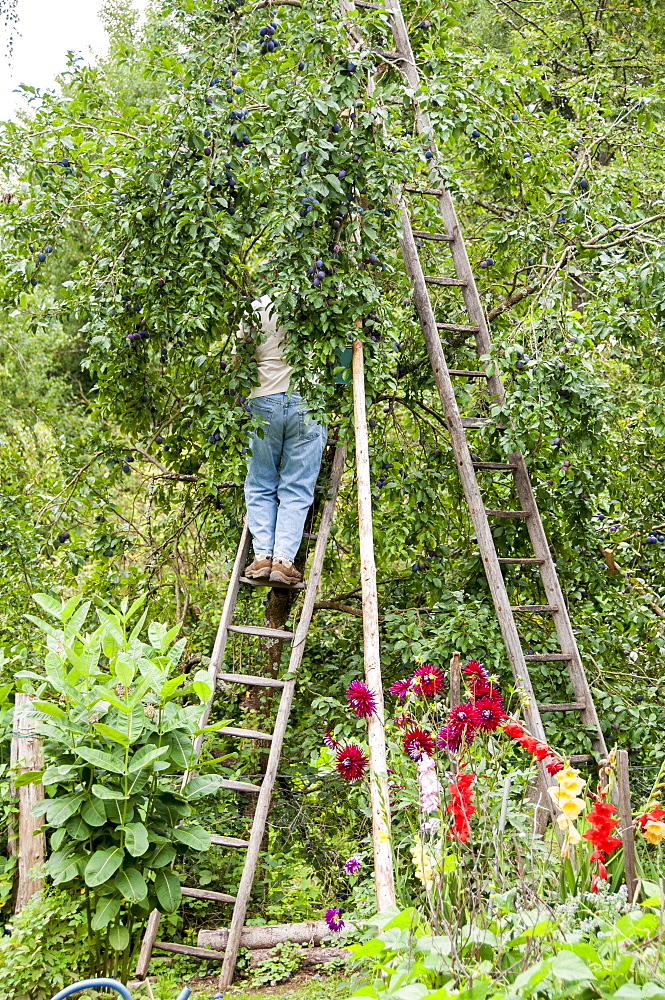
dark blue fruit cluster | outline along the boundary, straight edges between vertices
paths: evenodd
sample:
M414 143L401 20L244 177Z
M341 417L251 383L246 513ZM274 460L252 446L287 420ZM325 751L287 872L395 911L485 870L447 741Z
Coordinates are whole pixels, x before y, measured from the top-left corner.
M260 50L262 54L266 54L274 52L280 46L280 42L274 36L278 26L277 21L273 21L268 25L263 27L259 30L260 44Z
M148 331L144 329L137 327L136 330L127 334L126 339L129 343L132 343L144 339L148 339L150 335Z

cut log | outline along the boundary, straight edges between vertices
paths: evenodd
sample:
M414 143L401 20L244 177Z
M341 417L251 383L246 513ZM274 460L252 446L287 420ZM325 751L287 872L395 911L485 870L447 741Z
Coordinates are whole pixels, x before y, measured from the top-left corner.
M331 932L325 921L310 921L306 922L243 927L239 946L251 949L270 949L276 945L289 941L296 944L319 945L323 939L330 936ZM198 932L197 946L220 951L225 949L229 932L227 928L219 928L203 929ZM352 925L345 923L346 929L353 930Z
M352 954L347 948L337 947L314 947L300 949L301 969L310 970L329 964L334 961L348 961ZM263 962L278 958L278 953L271 949L257 949L251 951L249 955L249 968L255 968Z

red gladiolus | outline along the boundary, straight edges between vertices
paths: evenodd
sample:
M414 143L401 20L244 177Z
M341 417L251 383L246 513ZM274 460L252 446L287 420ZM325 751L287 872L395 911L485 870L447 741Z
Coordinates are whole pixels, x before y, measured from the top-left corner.
M591 811L586 817L591 826L582 836L592 843L596 849L592 855L592 860L603 861L604 856L593 858L597 853L602 852L605 856L611 854L614 849L621 845L621 839L612 835L612 830L619 825L619 821L613 815L616 811L615 805L607 802L596 802Z
M472 738L476 733L479 727L478 717L475 704L471 702L464 702L454 707L451 711L448 718L448 726L465 735L467 739Z
M449 837L458 839L463 842L467 842L471 831L469 819L477 811L472 802L472 786L476 774L459 774L457 781L450 784L450 790L451 800L446 811L452 813L453 819L452 829L449 833Z
M389 692L396 695L401 699L405 698L409 691L411 684L411 678L404 678L396 682L389 688Z
M441 690L444 684L444 679L441 671L438 667L428 664L421 664L414 672L410 680L410 686L411 690L418 692L428 697L433 697Z
M526 750L534 755L538 761L542 761L549 756L557 756L556 752L546 744L526 732L523 726L520 722L509 722L501 725L501 727L505 733L517 742Z
M435 746L435 742L431 734L427 731L419 727L415 727L405 733L402 742L405 753L414 761L419 761L423 755L431 755Z
M643 831L645 828L647 823L651 821L661 821L665 814L665 808L657 807L637 818L637 822Z
M477 715L477 724L479 729L485 731L495 731L498 727L505 715L501 701L487 697L483 697L475 702L475 707Z
M546 768L549 774L553 776L563 769L564 765L563 761L557 760L547 764Z
M346 695L349 706L351 710L357 717L367 719L371 717L376 710L377 704L375 696L364 682L356 680L347 687Z
M348 782L355 782L362 778L369 762L367 757L361 747L354 743L349 743L340 747L337 752L336 759L336 768L341 777Z
M520 722L508 722L501 726L502 730L510 737L515 740L517 740L526 733L523 726Z

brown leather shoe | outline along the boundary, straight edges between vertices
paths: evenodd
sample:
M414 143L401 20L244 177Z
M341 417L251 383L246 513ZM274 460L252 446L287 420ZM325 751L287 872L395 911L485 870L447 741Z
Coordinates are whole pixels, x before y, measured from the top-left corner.
M302 575L296 568L293 563L288 560L279 558L273 558L272 563L272 571L270 574L270 582L276 584L280 584L288 586L292 586L302 581Z
M266 579L270 578L273 561L272 556L262 555L254 557L253 561L245 567L244 576L250 579Z

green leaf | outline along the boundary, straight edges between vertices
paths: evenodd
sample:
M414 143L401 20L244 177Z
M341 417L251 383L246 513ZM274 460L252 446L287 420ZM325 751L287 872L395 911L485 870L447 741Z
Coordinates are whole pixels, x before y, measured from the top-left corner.
M47 800L47 805L46 814L48 823L53 826L62 826L78 810L85 798L85 793L79 793Z
M103 736L109 740L118 744L126 748L129 746L129 738L126 733L124 733L104 723L94 723L94 729L96 730Z
M79 746L77 749L77 754L87 762L112 773L123 775L126 773L123 758L120 759L108 753L97 750L94 748Z
M203 670L197 670L193 679L192 687L195 693L201 702L207 702L210 698L212 694L212 689L208 677L207 671Z
M111 928L108 937L109 944L115 951L125 951L129 944L129 930L123 924L114 924Z
M193 747L191 739L187 733L180 729L174 729L166 735L169 747L169 758L179 767L186 769L188 765L193 752Z
M119 872L114 879L114 883L118 890L126 901L132 903L136 903L141 901L147 897L148 889L145 879L141 873L135 868L127 868Z
M147 857L145 862L147 866L153 869L163 867L170 864L176 855L176 851L172 844L161 844Z
M194 800L205 796L214 794L220 789L223 779L220 775L212 774L206 775L197 775L188 782L184 789L184 794L188 800Z
M95 888L107 882L115 873L122 863L124 852L120 847L95 851L86 864L84 874L85 883L91 888Z
M133 663L126 654L120 653L117 658L114 665L115 674L119 682L127 688L132 684L135 674L135 667Z
M121 800L125 797L122 791L110 788L101 784L94 783L91 788L93 795L99 799L106 800Z
M379 938L373 938L361 945L355 944L349 946L353 953L354 958L360 958L373 957L378 955L385 950L385 945Z
M168 700L187 679L186 675L180 675L170 679L163 685L160 691L160 695L164 700Z
M44 772L42 778L42 784L46 786L53 785L75 777L79 771L73 765L50 765Z
M81 816L91 827L99 827L105 825L107 819L105 810L102 803L92 795L85 801L81 809Z
M145 826L142 822L135 822L133 823L128 823L123 829L125 833L125 848L131 856L136 857L142 856L148 850L149 844L148 832Z
M63 618L63 605L61 600L55 598L50 595L41 593L32 594L32 598L42 609L60 620Z
M111 920L115 919L120 909L121 901L116 897L104 896L99 899L91 921L91 930L98 931L106 927Z
M169 749L168 745L156 748L150 745L146 745L140 749L130 760L128 770L130 774L149 766L156 760L164 756L168 753Z
M58 705L52 702L37 701L33 702L34 707L45 714L55 718L68 718L67 713Z
M56 885L63 884L70 881L78 876L78 861L81 860L81 855L73 854L71 848L68 850L64 850L53 853L48 860L45 867L48 874Z
M171 913L178 909L182 896L180 881L174 872L168 870L158 872L155 879L155 890L162 912Z
M173 837L181 843L197 851L206 851L210 848L211 842L209 833L201 827L197 825L193 825L188 827L176 827L173 831Z
M74 815L66 822L65 827L68 833L73 840L80 841L87 839L90 832L90 828L81 815Z
M579 956L568 950L563 950L553 958L551 965L551 972L559 978L571 982L593 980L597 978L593 972Z

